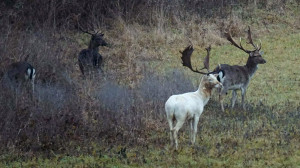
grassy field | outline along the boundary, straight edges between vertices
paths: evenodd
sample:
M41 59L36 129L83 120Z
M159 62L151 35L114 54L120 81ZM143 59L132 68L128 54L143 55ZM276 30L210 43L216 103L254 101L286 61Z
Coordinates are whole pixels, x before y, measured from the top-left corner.
M174 151L169 145L168 127L166 121L162 121L160 126L149 126L147 136L138 137L138 143L134 145L128 142L115 145L105 142L88 142L83 145L74 144L70 140L70 152L60 153L52 152L48 156L26 153L25 155L16 151L11 151L0 157L0 167L300 167L300 127L299 123L300 115L300 95L298 91L300 87L299 57L300 49L300 32L288 32L282 29L261 37L263 44L262 48L264 52L263 57L267 60L266 64L260 66L252 80L247 95L247 110L243 111L239 106L234 109L227 109L225 113L221 113L215 94L207 106L199 122L199 131L195 147L189 145L188 130L183 128L180 134L180 151ZM215 65L219 63L237 64L241 65L246 62L248 56L227 43L223 45L213 46L211 56L211 63ZM150 65L155 67L162 72L177 67L183 69L184 73L197 85L199 77L180 65L179 53L175 48L165 53L171 53L161 61L149 61ZM193 56L205 56L205 52L201 47L195 46L198 51ZM227 95L227 104L231 96Z
M177 1L171 4L167 0L162 3L137 0L131 2L141 2L142 10L131 10L127 3L115 5L113 1L92 2L94 1L66 3L65 1L51 0L50 4L33 1L7 1L8 6L0 3L0 8L6 9L7 17L1 14L0 21L4 26L0 28L0 77L4 76L7 65L29 55L28 61L37 69L36 88L32 100L25 92L15 96L9 89L0 88L0 167L137 167L270 167L274 168L289 167L300 167L300 56L300 7L297 1L284 1L258 0L258 6L249 1L242 1L239 5L227 3L224 7L215 1L205 1L206 9L198 9L183 1ZM220 64L245 65L248 55L228 43L224 36L224 31L230 31L234 39L243 38L243 47L252 48L246 42L246 31L250 24L255 43L262 41L263 58L268 62L259 66L248 88L246 98L246 111L241 108L241 97L239 92L236 106L233 110L229 108L231 92L225 98L225 113L221 112L217 93L214 92L201 117L195 147L189 144L188 128L186 124L179 132L179 150L175 151L170 145L168 124L165 118L164 104L168 97L174 94L197 90L200 76L182 65L179 51L192 43L195 49L192 59L194 68L202 65L201 59L206 55L205 46L212 45L210 67L214 67ZM83 78L78 67L77 58L79 52L86 48L91 36L76 29L79 22L84 26L88 27L90 21L105 34L104 39L109 43L109 47L101 47L99 52L103 55L103 73ZM32 10L40 6L45 8L36 14ZM183 4L184 10L177 11ZM197 1L191 1L195 6ZM225 17L217 16L223 13ZM112 9L107 11L98 9Z

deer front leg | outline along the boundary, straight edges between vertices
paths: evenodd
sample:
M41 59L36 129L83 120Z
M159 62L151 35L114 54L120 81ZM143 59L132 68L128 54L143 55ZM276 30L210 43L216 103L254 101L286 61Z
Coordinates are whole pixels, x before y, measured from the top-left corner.
M173 136L173 122L172 118L168 118L168 122L170 130L169 135L170 133L170 146L173 146L174 139Z
M236 90L233 90L232 93L231 106L233 109L237 98L237 95Z
M195 116L194 121L194 122L193 126L194 124L193 133L192 145L194 145L196 140L197 131L197 127L199 120L200 116Z
M193 142L193 134L194 128L193 124L194 120L192 119L191 118L189 122L190 124L190 135L191 145Z
M243 109L246 110L245 103L244 99L245 101L246 89L245 88L241 88L242 101L241 101Z
M175 127L173 129L173 134L175 135L173 135L175 142L175 150L178 150L178 133L179 129L183 126L184 122L184 120L178 120Z
M221 105L221 109L223 113L224 112L224 110L225 112L223 103L224 99L224 95L219 94L221 95L219 95L219 100Z
M219 94L219 100L221 105L221 109L223 113L225 111L224 108L224 103L223 105L225 94L226 96L227 89L222 89Z

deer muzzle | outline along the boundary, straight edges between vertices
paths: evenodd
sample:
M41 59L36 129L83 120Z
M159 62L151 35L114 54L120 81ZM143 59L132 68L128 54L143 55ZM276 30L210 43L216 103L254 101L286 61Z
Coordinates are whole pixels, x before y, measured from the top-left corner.
M223 86L221 82L218 82L217 86L216 84L216 88L223 88Z

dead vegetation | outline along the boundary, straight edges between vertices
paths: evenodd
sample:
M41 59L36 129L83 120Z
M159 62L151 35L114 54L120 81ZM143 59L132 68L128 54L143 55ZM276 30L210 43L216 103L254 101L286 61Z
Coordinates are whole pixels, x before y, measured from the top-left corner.
M224 30L229 30L234 37L245 35L245 27L250 24L256 27L257 36L273 32L276 28L287 29L295 32L299 31L299 14L284 20L284 16L290 16L289 10L299 9L299 1L272 1L268 0L246 1L229 1L225 0L220 3L216 1L193 1L189 4L179 0L172 3L168 1L122 1L64 1L52 0L42 2L38 1L20 1L6 0L0 4L0 22L2 26L0 30L0 78L5 74L7 65L21 60L29 54L28 60L37 70L34 98L30 99L26 93L15 94L8 90L0 89L0 146L2 153L21 152L46 153L50 155L51 151L71 153L75 151L76 146L87 146L93 142L108 144L124 144L133 146L137 144L146 148L147 144L152 143L161 146L168 142L167 135L163 138L154 136L152 132L158 132L161 137L167 128L163 107L166 100L170 95L182 93L195 90L195 79L199 76L187 76L181 65L178 50L183 48L189 42L200 48L209 44L217 47L227 42L223 35ZM275 131L275 122L281 121L279 116L273 117L273 107L267 107L260 104L248 104L249 111L240 110L222 114L217 113L217 106L214 101L206 106L209 106L199 130L206 127L213 133L204 132L200 137L206 139L201 144L208 144L207 139L212 133L220 134L219 129L225 131L239 129L243 123L249 123L253 128L241 128L237 138L245 137L251 139L258 135L262 136L266 130L260 130L251 121L258 119L261 112L266 119L275 119L269 123ZM100 51L103 58L103 75L96 75L83 81L77 62L78 53L86 46L90 37L78 31L78 23L88 29L101 30L105 35L111 47L105 47ZM226 142L226 146L222 146L213 150L217 154L222 154L243 140L219 139L220 143ZM286 120L282 119L281 127L286 124L290 115L298 116L298 112L289 109L290 113L286 113ZM297 131L287 138L292 141L299 136L299 128L292 127ZM200 149L205 153L209 153L210 145L207 149ZM71 150L71 142L76 144ZM265 125L266 121L258 120ZM279 113L284 113L280 107ZM234 125L230 121L239 123ZM279 134L284 139L284 134ZM45 10L33 10L37 8Z

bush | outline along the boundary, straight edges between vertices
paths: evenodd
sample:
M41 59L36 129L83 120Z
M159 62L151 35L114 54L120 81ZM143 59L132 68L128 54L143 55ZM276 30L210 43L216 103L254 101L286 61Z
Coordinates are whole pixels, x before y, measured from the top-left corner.
M114 136L124 137L119 139L121 143L128 142L136 139L135 135L147 130L147 123L155 121L161 122L164 118L164 103L170 95L194 90L192 83L179 70L175 70L165 76L159 76L148 73L146 73L144 78L137 88L130 88L120 85L116 81L104 80L102 84L97 83L94 87L91 92L78 92L75 86L69 85L63 81L51 82L44 83L40 80L36 83L35 92L32 99L29 91L28 93L25 88L17 95L11 90L7 90L1 89L0 99L1 105L0 113L1 123L1 132L0 132L2 148L13 147L26 151L54 150L63 149L67 142L74 140L79 140L100 139L98 140L108 139L112 140ZM84 81L91 84L86 87L91 87L93 82L99 81L95 78Z

